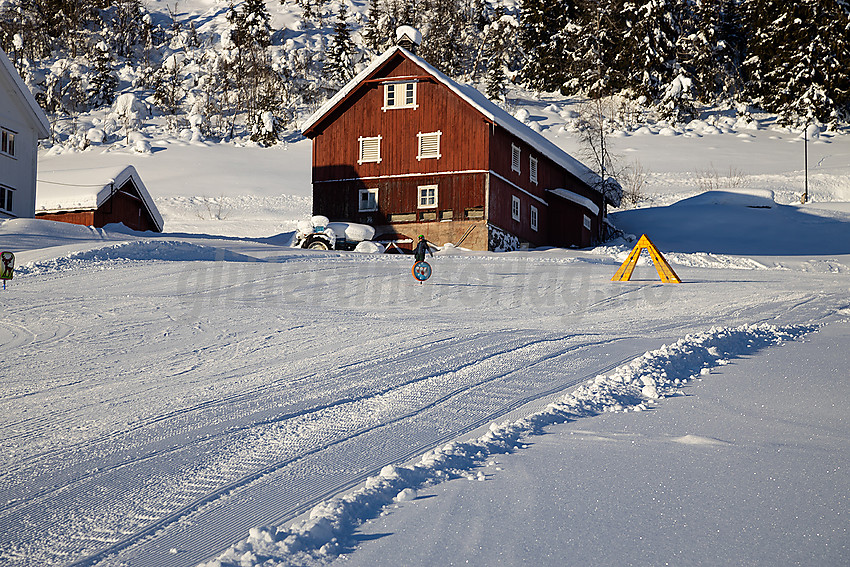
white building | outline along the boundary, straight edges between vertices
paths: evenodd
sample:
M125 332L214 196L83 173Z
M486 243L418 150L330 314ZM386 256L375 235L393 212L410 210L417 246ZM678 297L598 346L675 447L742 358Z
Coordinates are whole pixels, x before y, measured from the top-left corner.
M37 146L39 139L49 137L50 127L48 119L4 52L0 49L0 219L20 217L34 218L36 199Z

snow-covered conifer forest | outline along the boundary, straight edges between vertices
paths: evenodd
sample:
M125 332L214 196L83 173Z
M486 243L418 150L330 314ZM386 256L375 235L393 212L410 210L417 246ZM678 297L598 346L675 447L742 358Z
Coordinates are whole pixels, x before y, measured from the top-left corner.
M844 0L802 0L792 3L769 0L378 0L365 3L331 0L209 0L199 12L195 3L133 0L0 0L0 42L55 123L53 142L86 145L85 136L74 131L74 117L104 108L113 110L101 128L104 139L127 137L135 121L159 115L173 132L219 140L247 137L261 144L272 144L297 130L297 119L316 108L363 66L395 41L394 30L403 23L421 29L424 39L418 54L454 78L475 84L493 99L501 99L509 85L576 96L616 96L619 102L614 120L636 124L648 115L675 123L690 120L705 106L734 108L744 119L757 109L777 114L784 123L796 125L814 121L836 126L850 117L850 4Z

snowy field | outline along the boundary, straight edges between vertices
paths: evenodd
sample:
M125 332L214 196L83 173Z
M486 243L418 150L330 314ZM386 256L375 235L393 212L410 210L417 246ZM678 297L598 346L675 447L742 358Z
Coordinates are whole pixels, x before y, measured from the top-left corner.
M843 565L850 563L850 537L847 532L850 438L847 373L850 338L850 138L820 131L809 141L809 204L798 205L804 179L801 133L780 130L765 116L755 126L720 120L619 132L614 151L646 169L643 208L613 213L613 221L629 235L649 234L684 282L663 285L647 262L627 284L609 281L634 244L622 239L591 250L548 250L495 254L446 249L433 260L435 274L424 286L414 283L407 257L289 249L294 223L310 214L310 144L298 141L268 149L151 136L151 153L93 147L82 153L54 150L39 161L41 172L133 163L166 218L164 235L16 219L0 223L0 248L16 252L18 270L1 297L0 348L4 360L0 420L0 564L14 566L79 565L154 567L205 565L656 565L660 564ZM572 153L578 149L570 128L570 100L515 100L526 121Z

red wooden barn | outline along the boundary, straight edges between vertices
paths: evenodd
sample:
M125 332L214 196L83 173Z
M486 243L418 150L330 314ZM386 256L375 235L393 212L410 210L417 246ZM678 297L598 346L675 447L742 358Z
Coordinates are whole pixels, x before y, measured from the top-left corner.
M134 167L128 165L118 168L90 169L41 172L37 181L36 198L36 218L97 227L102 227L108 224L121 223L132 230L162 232L164 222L151 197Z
M313 143L313 212L333 219L375 225L378 241L404 240L423 233L433 243L460 242L465 247L478 250L511 250L526 246L588 246L601 240L607 205L599 189L599 176L539 134L502 110L473 87L457 83L406 49L397 46L387 50L305 122L301 130Z

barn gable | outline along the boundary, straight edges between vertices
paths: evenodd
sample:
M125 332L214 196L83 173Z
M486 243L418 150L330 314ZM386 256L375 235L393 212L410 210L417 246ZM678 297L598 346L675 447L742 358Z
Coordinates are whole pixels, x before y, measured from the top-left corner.
M360 73L302 124L302 133L309 138L313 138L327 120L334 118L339 108L349 96L366 82L376 77L389 60L398 54L402 54L420 68L426 78L432 78L449 89L477 111L490 122L506 130L512 135L528 144L542 155L544 155L591 187L599 186L600 178L597 174L539 133L531 129L494 103L474 87L457 83L422 59L399 46L395 46L389 49ZM412 78L419 74L411 74Z

